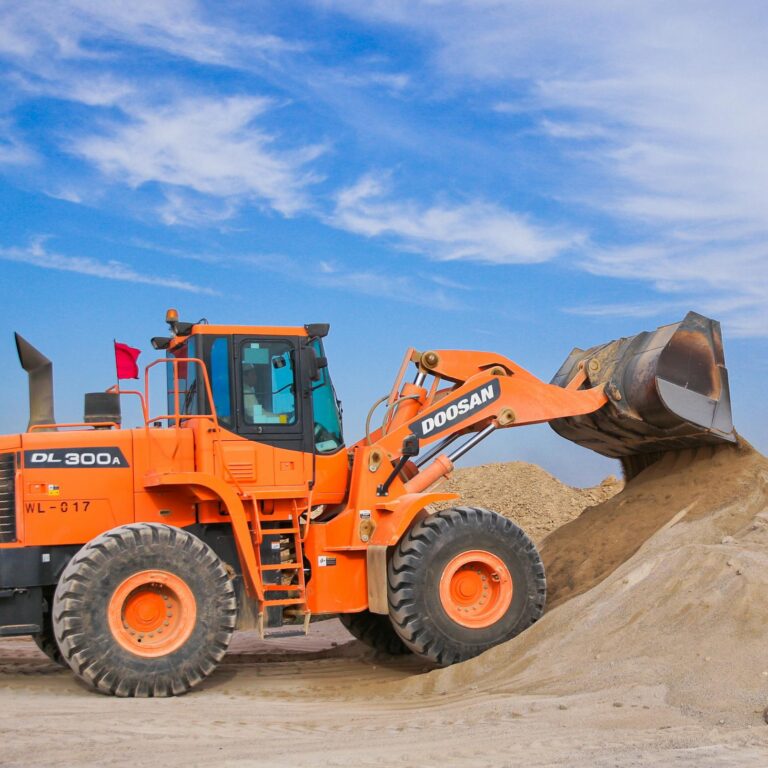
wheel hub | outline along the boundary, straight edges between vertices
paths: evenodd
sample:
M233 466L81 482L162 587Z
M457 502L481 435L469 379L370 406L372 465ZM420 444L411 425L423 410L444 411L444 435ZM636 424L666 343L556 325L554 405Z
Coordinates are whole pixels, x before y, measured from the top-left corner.
M440 581L440 599L444 610L451 619L462 626L479 629L491 626L503 617L512 602L513 590L513 581L506 564L496 554L483 550L470 550L462 553L453 558L444 568Z
M122 582L114 592L108 606L108 621L111 632L119 644L125 649L136 655L148 658L164 656L180 648L189 638L195 626L197 612L195 598L190 588L181 578L167 571L153 570L136 573Z

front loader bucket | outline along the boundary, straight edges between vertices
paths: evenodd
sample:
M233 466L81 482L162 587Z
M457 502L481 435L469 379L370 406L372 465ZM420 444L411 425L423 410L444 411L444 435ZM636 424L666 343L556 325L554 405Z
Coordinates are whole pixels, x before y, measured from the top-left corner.
M599 410L591 414L554 420L550 424L557 434L603 455L622 459L640 454L655 454L707 444L737 441L732 422L728 376L724 361L720 323L690 311L681 322L584 350L574 349L551 382L564 388L577 374L582 363L587 377L584 386L604 386L609 402Z

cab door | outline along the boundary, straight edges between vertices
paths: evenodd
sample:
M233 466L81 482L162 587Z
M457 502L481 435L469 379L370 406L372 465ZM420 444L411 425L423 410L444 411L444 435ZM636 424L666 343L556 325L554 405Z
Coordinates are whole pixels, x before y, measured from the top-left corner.
M213 394L222 426L244 439L225 441L223 448L228 469L239 481L262 488L304 490L312 474L312 435L308 428L311 424L311 405L301 370L300 339L296 337L232 336L227 339L220 337L212 342L209 361ZM228 382L224 373L224 356L218 346L225 341L229 348ZM223 405L224 417L219 406L229 391L229 407Z

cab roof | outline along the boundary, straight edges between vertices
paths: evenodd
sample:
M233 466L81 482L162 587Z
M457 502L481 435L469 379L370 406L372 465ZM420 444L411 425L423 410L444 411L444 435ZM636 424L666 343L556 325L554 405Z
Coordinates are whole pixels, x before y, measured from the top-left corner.
M189 335L256 335L279 336L294 336L305 337L309 334L304 326L256 326L234 325L194 324ZM174 341L180 340L188 335L174 337Z

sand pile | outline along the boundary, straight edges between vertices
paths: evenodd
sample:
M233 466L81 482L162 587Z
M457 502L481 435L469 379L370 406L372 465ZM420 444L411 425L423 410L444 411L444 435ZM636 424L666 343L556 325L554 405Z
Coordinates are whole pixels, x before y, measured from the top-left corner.
M410 691L452 693L470 685L487 691L565 695L613 688L626 698L650 689L686 714L697 715L714 723L743 724L760 722L768 698L768 460L744 443L736 447L706 448L670 456L643 472L615 497L588 510L546 539L542 551L550 582L550 610L535 626L514 640L462 665L434 672L408 684Z
M602 502L618 493L623 486L623 482L612 476L605 479L600 485L590 488L574 488L564 484L538 466L522 462L494 463L459 469L448 482L440 486L439 490L462 493L461 504L484 507L495 511L513 520L525 530L538 544L551 532L578 516L587 507ZM438 506L442 507L453 506L454 502Z

